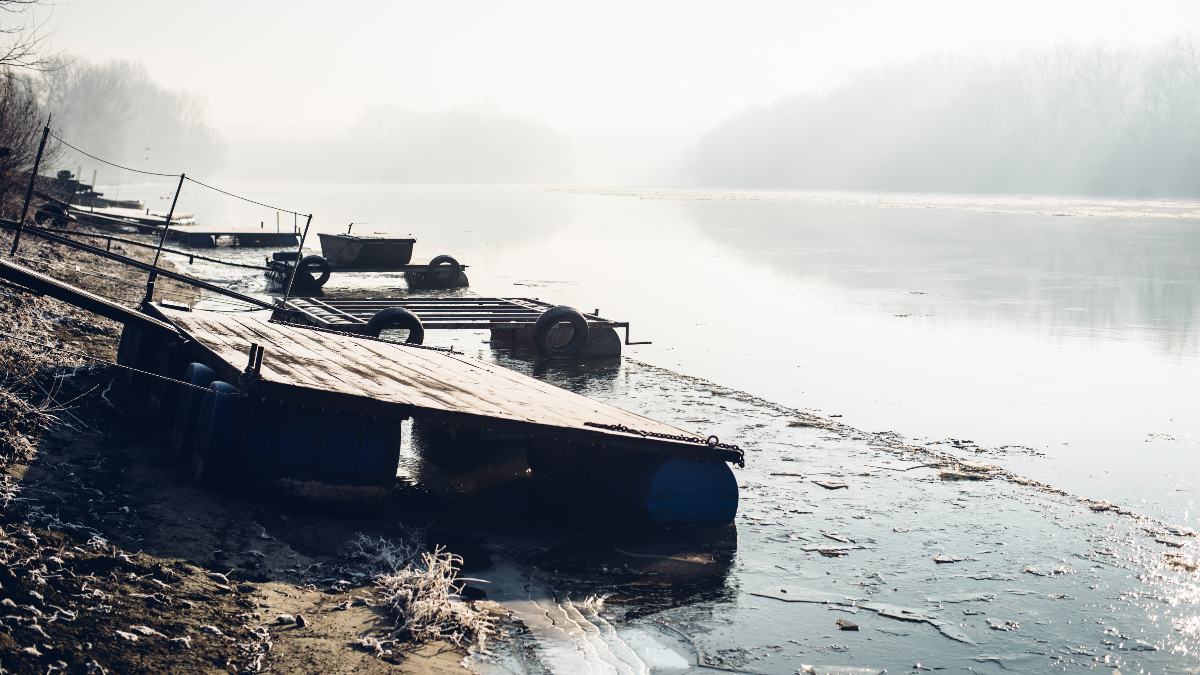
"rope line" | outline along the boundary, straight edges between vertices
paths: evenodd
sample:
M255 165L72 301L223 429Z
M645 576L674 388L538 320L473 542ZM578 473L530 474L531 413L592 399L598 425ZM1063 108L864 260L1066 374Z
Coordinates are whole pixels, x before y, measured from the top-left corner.
M60 234L75 236L83 236L113 241L145 248L156 248L156 245L115 237L110 235L49 228L43 228L43 230ZM234 262L169 248L162 248L164 252L226 265L243 268L264 271L271 268L258 265L251 265ZM87 225L76 219L77 222Z
M148 175L170 177L178 176L180 174L170 174L145 171L123 166L103 159L90 154L72 145L64 140L52 132L49 135L68 147L92 159L124 170Z
M294 211L273 206L246 198L206 184L189 177L184 179L201 186L240 200L284 213L291 213L296 216L305 215Z
M215 391L207 387L203 387L166 376L142 370L71 350L19 337L8 333L0 332L0 334L26 343L69 354L85 359L98 362L109 366L113 366L180 385L194 388L203 391L231 397L245 395L240 393L236 394L229 394Z
M166 177L174 177L184 175L153 172L131 168L108 161L86 152L71 144L50 131L49 135L61 143L81 154L95 160L123 170L148 175ZM290 213L297 216L306 215L291 210L273 206L232 193L198 181L193 178L184 176L184 179L198 185L240 200L284 213Z

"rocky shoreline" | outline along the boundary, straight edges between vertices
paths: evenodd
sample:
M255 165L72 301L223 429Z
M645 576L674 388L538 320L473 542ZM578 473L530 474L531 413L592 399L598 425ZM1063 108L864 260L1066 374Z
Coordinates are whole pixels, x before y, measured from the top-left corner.
M10 285L0 287L0 399L0 668L10 673L266 672L356 672L466 673L462 659L508 617L498 606L464 601L455 577L462 560L417 531L403 527L393 511L371 521L337 517L271 501L202 490L191 483L188 469L170 452L169 430L146 424L144 398L130 392L122 371L82 356L114 362L121 325ZM22 243L19 262L130 306L141 298L143 275L28 237ZM158 293L175 300L195 302L188 286L160 281ZM147 255L136 248L123 254Z

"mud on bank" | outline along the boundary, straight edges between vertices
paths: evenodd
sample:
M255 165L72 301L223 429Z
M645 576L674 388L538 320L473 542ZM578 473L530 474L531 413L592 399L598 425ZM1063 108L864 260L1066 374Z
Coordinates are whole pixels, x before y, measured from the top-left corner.
M191 485L188 469L171 454L167 430L146 424L143 398L129 393L124 372L83 357L115 361L121 325L10 285L0 289L0 486L0 668L9 673L84 672L385 672L466 672L461 665L467 647L482 635L462 630L463 621L486 633L504 612L471 609L452 595L458 587L445 569L430 587L446 616L422 634L395 630L404 608L372 579L408 568L421 570L422 533L401 528L389 513L373 521L321 516L305 510L200 490ZM132 307L144 294L145 275L25 236L19 262ZM155 297L194 303L198 296L187 286L159 278ZM154 252L132 248L121 253L143 259ZM432 531L427 542L436 547L440 536Z

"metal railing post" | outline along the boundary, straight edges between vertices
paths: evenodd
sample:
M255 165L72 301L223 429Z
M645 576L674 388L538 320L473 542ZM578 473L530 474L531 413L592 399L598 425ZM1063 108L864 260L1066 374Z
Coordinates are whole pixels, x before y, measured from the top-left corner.
M282 302L282 307L286 310L286 305L294 279L298 269L302 254L303 247L312 218L311 213L307 217L306 225L301 237L297 253L297 258L294 264L285 289L285 293Z
M33 169L31 173L30 183L27 192L21 216L18 222L18 227L14 237L14 241L10 252L10 256L15 256L28 212L30 203L33 193L38 170L45 146L50 130L49 126L52 114L48 117L39 146Z
M159 245L156 251L150 274L147 281L146 294L142 303L151 303L157 274L157 264L173 217L173 213L185 178L185 174L181 174L175 195L167 217Z

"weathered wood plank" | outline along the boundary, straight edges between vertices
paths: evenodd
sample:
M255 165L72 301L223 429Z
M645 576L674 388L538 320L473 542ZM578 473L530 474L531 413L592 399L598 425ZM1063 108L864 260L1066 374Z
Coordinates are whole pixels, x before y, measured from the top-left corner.
M260 381L250 391L251 395L273 396L341 409L361 411L369 404L376 412L391 405L413 415L596 443L734 460L737 453L666 439L657 439L588 427L586 422L616 425L647 432L699 438L669 425L585 397L516 372L459 354L275 324L255 317L198 311L186 312L155 305L154 309L226 362L223 370L242 369L251 341L266 347Z

